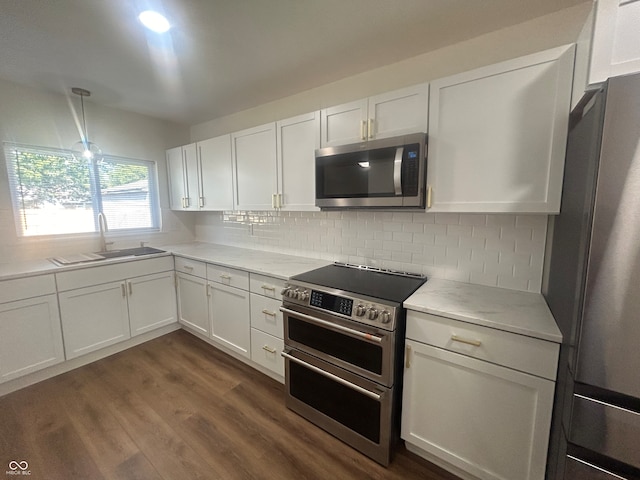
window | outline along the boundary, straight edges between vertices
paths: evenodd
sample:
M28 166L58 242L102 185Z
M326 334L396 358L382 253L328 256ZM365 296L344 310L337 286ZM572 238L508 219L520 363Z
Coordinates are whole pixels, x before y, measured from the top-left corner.
M4 143L5 155L8 167L10 188L13 202L18 234L22 236L73 234L99 231L98 213L102 212L107 218L109 231L159 230L159 213L155 162L108 156L104 156L100 161L75 158L70 151Z

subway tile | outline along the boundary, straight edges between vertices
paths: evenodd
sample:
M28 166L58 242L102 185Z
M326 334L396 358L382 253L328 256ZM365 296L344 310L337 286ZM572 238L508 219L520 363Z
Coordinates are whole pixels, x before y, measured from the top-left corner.
M493 226L490 227L474 226L472 236L475 237L488 239L491 238L499 238L500 234L500 229Z
M413 218L412 222L414 223L427 224L431 224L435 223L435 214L423 212L414 212L413 214Z
M422 265L434 265L434 259L433 255L426 255L417 253L413 253L415 254L412 254L412 263Z
M456 248L459 244L459 237L455 236L441 235L436 235L435 238L435 245L452 246L456 246Z
M486 226L486 215L482 214L460 214L459 219L459 225L478 226Z
M476 284L488 286L498 286L498 275L491 273L486 273L474 271L470 271L470 282Z
M471 237L473 229L472 226L448 225L447 226L447 235L451 236L464 237Z
M531 241L533 234L533 230L529 227L501 227L500 232L500 238L505 239L513 239L517 241Z
M401 232L393 232L392 239L393 241L400 242L411 243L413 240L413 233Z
M403 226L403 232L419 233L423 233L424 231L424 224L418 223L404 223Z
M402 251L402 244L401 242L391 241L384 241L383 244L383 249L391 252L396 251Z
M515 252L515 240L511 239L505 239L487 238L485 247L486 251Z
M392 251L391 254L392 256L392 260L395 261L401 262L410 263L412 259L412 254L409 252L402 252Z
M459 223L459 214L451 213L435 213L435 224L456 225Z
M460 237L459 244L460 247L470 248L474 250L485 250L485 239L480 237Z
M413 253L421 253L425 250L424 249L423 245L414 243L402 243L402 251Z
M513 276L505 275L498 275L498 281L497 285L500 287L524 291L529 291L528 289L529 283L527 279L515 278Z
M486 226L498 226L503 227L501 226L514 227L515 225L515 216L510 214L490 214L492 215L487 215L486 220Z
M402 231L402 223L392 222L384 222L383 225L383 231L390 232L398 232Z
M404 212L393 212L392 218L393 222L406 223L411 223L413 219L413 215L412 213Z
M424 234L414 233L413 238L414 243L426 245L424 244L435 244L435 235L433 234Z
M425 224L424 229L424 234L441 235L446 235L447 229L447 225L441 224Z

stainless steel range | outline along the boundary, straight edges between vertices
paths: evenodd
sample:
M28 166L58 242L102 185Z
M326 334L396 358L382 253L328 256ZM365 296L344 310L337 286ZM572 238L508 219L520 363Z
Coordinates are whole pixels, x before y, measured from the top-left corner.
M283 291L283 305L281 309L284 315L285 345L286 405L291 409L385 466L389 464L394 444L399 440L399 425L405 325L406 315L401 303L427 280L422 275L337 263L292 277Z

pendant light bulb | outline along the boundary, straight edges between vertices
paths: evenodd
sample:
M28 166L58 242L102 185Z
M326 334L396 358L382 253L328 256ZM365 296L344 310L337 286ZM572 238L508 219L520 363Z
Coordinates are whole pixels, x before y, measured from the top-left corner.
M94 161L92 160L100 161L102 158L102 150L94 143L89 141L87 132L84 105L84 96L91 96L91 92L85 89L74 87L71 92L81 97L81 103L82 123L81 140L75 143L72 148L74 157L78 160L83 159L87 161Z

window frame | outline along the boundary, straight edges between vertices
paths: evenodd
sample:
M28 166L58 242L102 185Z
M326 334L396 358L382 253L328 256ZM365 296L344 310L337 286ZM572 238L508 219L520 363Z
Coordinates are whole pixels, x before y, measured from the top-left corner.
M8 184L10 194L16 234L19 239L24 239L78 237L89 237L99 233L98 213L102 211L103 194L100 186L97 160L92 160L87 166L90 182L91 206L93 221L93 230L81 232L47 233L30 235L26 233L21 212L23 210L22 197L20 190L20 178L16 170L15 160L16 156L11 150L23 150L35 153L58 155L62 157L70 157L76 161L72 150L10 142L4 141L3 146ZM152 226L139 228L109 228L110 233L123 236L162 232L162 219L160 203L158 177L158 161L104 154L101 156L104 162L146 166L149 172L148 181L149 210Z

